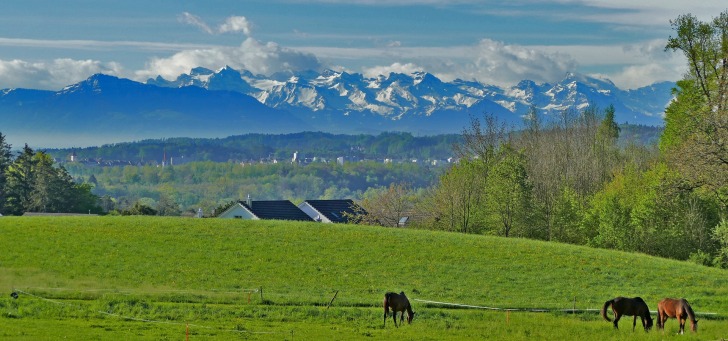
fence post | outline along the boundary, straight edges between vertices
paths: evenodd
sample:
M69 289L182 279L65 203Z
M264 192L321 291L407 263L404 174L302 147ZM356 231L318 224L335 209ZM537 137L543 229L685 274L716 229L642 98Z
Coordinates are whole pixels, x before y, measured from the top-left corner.
M339 291L338 289L335 294L328 304L326 309L328 310L331 305L337 296Z
M263 294L263 290L262 285L259 290L260 290L261 303L265 302L264 301Z

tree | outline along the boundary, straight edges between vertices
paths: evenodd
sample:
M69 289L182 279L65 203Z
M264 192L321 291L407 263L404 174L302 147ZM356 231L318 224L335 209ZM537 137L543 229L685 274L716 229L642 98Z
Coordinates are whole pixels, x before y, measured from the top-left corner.
M7 182L6 186L7 190L6 208L6 212L15 215L21 215L28 210L31 205L31 194L33 190L34 181L34 175L33 171L35 166L34 151L26 144L18 156L9 167L7 173Z
M405 217L412 218L418 214L415 211L415 197L413 192L407 184L403 183L393 183L387 188L383 188L368 190L364 198L359 204L362 209L354 216L358 217L358 223L394 227L400 226L400 220Z
M507 237L512 236L514 232L518 236L534 238L544 238L543 233L537 229L531 228L530 216L532 212L531 201L531 186L526 172L525 157L523 153L513 150L511 144L505 144L499 149L497 161L491 170L486 181L486 185L488 196L486 203L493 226L500 226L494 232L498 235Z
M660 147L670 163L678 169L687 181L686 187L692 189L700 189L712 194L721 204L724 220L728 209L728 10L709 22L701 22L694 16L689 14L680 16L670 23L677 35L668 39L666 50L681 51L687 59L688 71L683 80L677 83L678 87L675 91L676 98L666 110L666 125Z
M569 204L575 207L585 207L589 197L601 189L606 182L610 181L615 169L621 164L620 151L616 142L619 135L619 128L614 121L614 106L607 107L603 115L594 105L579 111L567 110L543 124L536 110L532 108L526 118L524 131L517 135L513 142L514 148L523 151L528 178L532 188L532 222L534 229L543 230L548 239L563 238L564 229L573 227L555 225L562 220L555 216L558 210L567 209L559 206L566 203L559 200L567 200L563 196L568 188Z
M632 167L628 167L617 175L605 188L594 196L585 220L587 230L596 232L589 242L594 246L644 253L658 256L685 260L698 250L712 255L715 250L715 244L710 238L710 229L717 224L716 207L693 192L681 189L673 183L680 180L678 174L663 163L659 163L646 171L640 171Z
M7 199L7 173L12 163L11 145L6 142L6 137L0 131L0 214L5 214L4 206Z
M728 220L722 220L716 227L713 231L713 238L718 241L719 245L718 253L714 260L714 265L717 267L728 269Z
M127 209L122 211L122 215L156 215L157 211L149 206L144 204L139 201L136 201L133 206Z
M449 168L440 178L439 184L432 189L424 202L423 212L430 212L428 222L434 229L466 233L481 233L484 226L482 208L485 201L485 182L482 176L484 164L479 160L469 160L465 159Z
M174 199L168 194L161 191L159 199L157 203L157 214L161 216L175 216L180 214L179 206Z

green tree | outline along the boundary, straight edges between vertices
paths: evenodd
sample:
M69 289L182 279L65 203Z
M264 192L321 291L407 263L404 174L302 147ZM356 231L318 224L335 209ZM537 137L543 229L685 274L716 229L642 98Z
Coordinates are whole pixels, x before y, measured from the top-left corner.
M506 237L515 236L534 238L544 238L543 232L533 228L530 223L532 210L531 200L532 188L526 172L526 162L524 153L513 150L509 143L500 148L497 162L489 173L486 184L488 198L486 203L493 226L499 226L492 232Z
M0 132L0 214L6 214L5 205L8 197L7 192L7 174L13 160L12 161L11 145L6 142L6 136Z
M26 144L18 156L9 167L7 173L7 182L6 186L7 190L6 208L6 212L15 215L21 215L28 210L31 205L31 194L33 190L34 179L34 175L33 171L35 167L34 151Z
M589 236L582 230L583 217L585 209L583 204L577 193L567 185L561 188L559 196L555 199L552 213L550 216L552 228L548 230L549 233L548 240L577 244L583 244L587 241Z
M61 190L58 188L57 175L53 166L53 161L48 154L41 152L37 152L33 157L34 162L32 190L30 194L30 200L27 210L37 212L53 212L57 211L55 204L56 194Z
M482 209L486 195L484 178L482 177L484 164L478 159L472 160L462 160L448 169L440 178L440 182L432 189L424 202L424 207L420 210L428 213L428 223L434 229L466 233L481 233L485 225L483 221L484 214Z
M157 203L157 214L161 216L176 216L180 214L180 210L179 206L172 196L164 192L161 191L159 199Z
M716 227L713 231L713 237L719 244L719 248L716 256L714 260L714 265L721 268L728 269L728 220L722 220Z
M708 22L702 22L690 14L682 15L670 23L677 35L669 37L666 50L681 51L687 60L688 71L683 80L678 82L675 99L666 110L666 125L660 147L672 165L676 167L686 179L689 188L698 188L713 195L722 206L723 218L726 218L728 210L728 10Z
M703 200L695 193L683 190L673 184L680 180L678 174L668 168L663 162L644 172L638 171L634 167L629 167L619 174L601 191L594 196L586 218L586 228L597 232L590 242L593 246L645 253L658 256L684 260L689 258L691 254L699 250L712 255L716 247L710 236L710 230L717 222L716 210L709 201Z
M132 206L127 209L122 211L122 215L157 215L157 211L149 206L144 204L139 201L137 201Z

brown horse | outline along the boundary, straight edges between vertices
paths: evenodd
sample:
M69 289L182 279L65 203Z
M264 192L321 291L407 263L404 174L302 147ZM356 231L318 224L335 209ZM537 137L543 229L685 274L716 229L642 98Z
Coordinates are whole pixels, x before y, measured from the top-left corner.
M384 297L383 305L384 309L384 325L386 328L386 321L389 310L391 308L393 315L393 320L396 327L398 327L396 319L397 315L397 312L401 312L400 325L404 320L404 314L406 310L408 314L407 320L410 325L415 314L412 309L409 301L404 292L397 294L393 292L387 292Z
M639 297L632 298L616 297L616 298L606 301L601 311L602 316L606 321L611 321L607 315L607 309L610 305L615 316L613 324L615 329L618 329L618 322L622 315L634 316L633 325L633 332L635 328L637 317L640 317L645 331L648 331L653 325L653 321L650 315L650 312L648 307L643 299Z
M664 329L664 323L670 316L679 320L679 334L683 334L686 320L689 319L691 323L691 329L693 332L697 332L698 322L695 318L695 315L687 300L683 298L679 299L665 298L658 302L658 312L657 325L659 329Z

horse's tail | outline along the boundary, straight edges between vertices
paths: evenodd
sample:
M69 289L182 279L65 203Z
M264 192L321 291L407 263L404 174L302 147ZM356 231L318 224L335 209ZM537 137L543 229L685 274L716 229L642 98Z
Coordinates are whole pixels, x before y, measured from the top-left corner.
M390 298L392 293L388 292L384 294L383 305L384 314L383 324L386 328L386 321L389 309L389 304Z
M613 304L614 300L615 299L612 299L605 302L601 310L601 314L604 319L609 322L611 322L611 320L607 315L607 308Z

